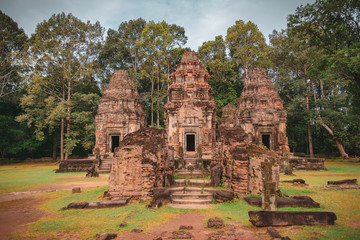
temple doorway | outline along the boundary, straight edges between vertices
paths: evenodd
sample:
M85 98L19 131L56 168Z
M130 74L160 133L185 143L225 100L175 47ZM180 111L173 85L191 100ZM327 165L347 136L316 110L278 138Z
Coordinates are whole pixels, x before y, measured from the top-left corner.
M111 152L114 152L115 148L118 147L119 147L120 137L121 136L111 136Z
M270 148L270 135L268 134L263 134L262 137L262 144L268 148L269 150Z
M186 137L186 151L195 151L195 134L187 134Z

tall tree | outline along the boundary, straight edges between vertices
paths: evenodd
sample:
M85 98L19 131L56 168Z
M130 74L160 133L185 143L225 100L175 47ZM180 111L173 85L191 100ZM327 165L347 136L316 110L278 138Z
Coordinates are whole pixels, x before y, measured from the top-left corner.
M98 22L92 24L89 22L85 23L72 15L62 13L53 16L48 20L37 25L36 31L30 40L30 46L28 54L30 63L33 67L29 75L29 84L26 89L26 93L21 100L21 104L26 114L19 116L17 120L21 121L25 121L30 125L35 125L38 139L44 138L44 129L48 129L52 131L60 126L60 156L61 160L68 158L78 141L74 130L77 122L76 117L76 110L73 97L75 93L84 95L95 98L96 84L94 77L98 70L96 62L99 53L102 40L103 29ZM89 92L89 87L93 90Z
M333 138L342 157L348 157L344 145L347 141L347 137L345 133L348 128L346 118L351 113L356 114L360 121L360 114L349 110L355 106L351 103L356 103L355 99L359 97L360 77L360 68L358 63L360 62L360 27L359 23L360 17L360 6L358 1L348 0L318 0L313 4L309 4L297 8L296 12L288 17L288 31L292 34L296 34L304 44L315 48L319 54L314 65L309 72L314 80L311 84L316 104L316 116L317 121ZM353 88L352 82L358 84Z
M12 93L17 92L22 89L22 80L18 73L18 67L15 61L18 55L15 54L23 49L24 45L27 41L27 37L22 28L19 28L16 22L15 22L7 15L0 11L0 99L7 97L9 98Z
M312 66L312 62L315 52L315 50L300 41L298 37L293 34L289 34L285 31L280 32L274 31L270 37L271 45L270 55L275 67L278 71L285 70L291 77L293 82L293 86L286 85L285 89L290 88L292 92L296 91L297 96L292 96L288 93L286 96L287 100L291 104L298 104L299 102L294 99L300 100L302 98L303 105L305 105L304 111L306 112L307 118L307 123L308 141L310 157L314 157L313 142L312 138L311 125L312 121L311 116L310 101L309 97L311 92L311 85L313 81L309 76L308 72ZM296 115L298 114L297 110L290 108L296 111L290 113L290 118L292 114ZM282 83L286 83L286 81Z
M358 1L354 0L318 0L313 4L297 7L296 12L288 17L288 26L291 31L295 32L303 39L308 39L310 45L315 46L320 49L324 50L324 56L328 61L328 67L332 74L336 74L355 82L360 86L360 68L358 63L360 59L360 5Z
M105 43L102 48L99 58L100 63L107 71L107 75L112 74L115 70L120 69L128 69L131 77L136 83L139 79L139 68L141 64L141 57L139 47L139 42L144 28L147 22L141 18L137 18L139 19L126 21L120 24L117 31L110 28L107 33L107 37ZM106 76L107 81L109 76Z
M166 92L170 79L170 70L172 69L171 65L174 64L171 55L175 50L177 48L179 48L186 43L187 39L184 28L181 27L174 24L170 25L164 21L157 23L150 21L145 27L142 33L142 37L139 43L140 44L142 56L146 59L144 62L143 71L143 75L151 81L150 99L151 103L151 125L154 125L154 110L156 113L156 125L160 127L160 112L162 112L166 97ZM150 71L144 71L146 68Z
M200 60L205 66L207 70L210 75L209 83L211 86L214 93L215 101L217 108L217 113L220 118L222 113L221 111L222 107L230 103L235 105L240 93L241 93L242 85L239 78L238 73L235 68L235 64L227 55L227 49L226 44L222 36L216 36L214 41L210 41L204 42L198 51Z
M246 23L242 20L237 20L234 25L229 28L228 27L226 39L230 51L230 55L235 61L238 66L242 68L246 80L248 77L248 70L254 66L261 65L264 60L265 62L265 55L267 46L263 34L259 30L256 24L255 24L250 21Z

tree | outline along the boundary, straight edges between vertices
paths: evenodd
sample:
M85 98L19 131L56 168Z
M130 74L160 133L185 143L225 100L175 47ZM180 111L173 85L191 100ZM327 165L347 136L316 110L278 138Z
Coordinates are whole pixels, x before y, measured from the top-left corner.
M236 64L242 68L246 79L248 78L248 69L249 69L255 66L261 66L263 61L265 61L266 45L264 37L262 33L258 29L256 25L250 21L246 23L241 20L237 20L234 25L229 28L228 27L226 39L230 52L230 56L235 60Z
M235 70L234 63L228 57L226 53L227 51L226 44L222 36L216 36L214 41L210 41L204 42L198 51L200 60L205 66L207 70L210 75L209 84L211 85L214 95L217 108L217 113L220 118L222 113L221 111L222 107L230 103L235 105L240 93L241 93L242 85L239 79L237 71Z
M0 11L0 24L1 28L0 35L0 100L6 97L10 97L11 93L18 92L22 87L22 80L18 73L18 66L14 62L16 58L14 57L17 52L23 49L24 45L27 41L27 37L22 28L18 28L17 23L12 20L9 16Z
M350 102L357 103L353 99L359 98L360 76L360 68L358 63L360 62L360 27L359 23L360 17L360 6L357 1L349 0L318 0L313 4L309 4L297 8L295 14L288 16L288 31L297 35L302 42L308 46L315 48L317 52L320 52L313 67L310 72L312 78L317 80L312 82L314 97L316 104L317 122L333 137L341 155L347 158L343 142L347 142L345 132L348 127L345 119L350 119L346 116L350 113L360 114L348 110L354 107ZM352 86L351 82L357 83L357 87L348 87Z
M160 112L162 112L166 97L167 89L170 79L170 72L174 63L171 53L174 53L175 49L179 48L186 43L187 39L185 35L185 30L181 27L174 24L170 25L164 21L157 23L150 21L145 27L142 33L141 41L139 43L142 56L145 60L143 64L142 75L145 78L149 79L151 82L150 98L151 104L151 125L154 125L154 110L156 113L156 125L160 127Z
M90 22L84 23L77 18L70 14L61 13L53 16L48 20L37 25L35 34L31 36L28 56L29 54L29 62L33 67L29 75L29 84L26 89L26 93L21 99L21 105L26 113L17 118L18 121L25 121L30 125L35 125L37 137L40 140L44 138L44 130L48 128L50 132L56 130L60 126L60 155L61 159L67 159L78 142L78 134L76 134L77 112L75 101L72 97L76 94L82 94L82 97L95 98L93 95L97 90L96 82L94 76L99 69L96 62L101 47L103 30L99 23L91 24ZM65 133L65 124L66 126L66 136Z
M141 64L141 59L139 47L139 43L141 36L143 30L147 22L141 18L135 20L131 20L127 22L122 22L119 26L117 31L110 28L107 33L107 37L105 43L102 48L99 58L100 63L108 73L108 75L112 74L115 70L120 69L128 69L133 80L136 82L139 80L139 68ZM107 79L110 76L106 76Z
M275 30L270 37L271 45L270 56L278 71L284 70L291 76L292 86L290 86L288 82L285 81L281 84L287 84L287 86L282 85L284 91L290 89L293 93L296 92L296 95L288 93L285 95L287 100L289 109L295 110L294 112L290 112L290 118L299 114L298 109L290 107L289 105L294 104L301 108L303 108L298 104L306 106L303 109L306 114L306 122L310 157L314 157L313 142L312 138L311 125L313 119L311 119L310 103L309 96L311 92L311 85L314 79L310 79L308 73L313 63L313 58L316 51L306 44L300 41L296 35L283 31L280 33ZM284 80L287 80L285 76Z
M360 38L360 5L358 1L354 0L318 0L313 4L309 4L297 8L295 14L289 15L288 20L288 28L300 35L303 38L309 39L309 44L318 48L324 50L324 55L329 61L329 66L333 72L342 76L347 79L354 81L360 86L360 68L358 64L360 58L359 54Z

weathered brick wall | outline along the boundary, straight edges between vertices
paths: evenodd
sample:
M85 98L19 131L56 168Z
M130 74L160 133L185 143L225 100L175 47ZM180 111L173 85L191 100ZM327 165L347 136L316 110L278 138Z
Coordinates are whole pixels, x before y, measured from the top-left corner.
M219 139L214 150L216 158L214 160L214 164L221 164L223 171L222 179L224 187L229 187L233 189L236 196L241 197L249 193L260 193L263 189L262 178L261 163L265 161L270 161L273 163L272 172L273 181L276 182L276 187L278 190L279 178L279 159L277 153L274 152L262 147L252 144L248 136L241 127L226 127L228 126L223 120L219 127Z
M59 169L56 170L57 173L68 172L87 172L88 169L93 165L94 159L73 159L69 160L61 161L59 165Z
M109 193L112 198L121 198L142 199L144 200L152 198L153 194L153 189L156 187L161 187L163 184L163 173L165 166L166 153L165 140L165 131L151 128L146 128L127 135L122 142L113 162L113 164L109 180Z
M119 136L120 141L129 133L136 131L146 126L145 117L143 111L142 103L135 85L126 70L117 70L113 75L107 88L104 92L99 104L98 110L95 119L95 132L96 140L94 149L98 148L101 155L108 154L112 151L110 144L111 140L111 136Z

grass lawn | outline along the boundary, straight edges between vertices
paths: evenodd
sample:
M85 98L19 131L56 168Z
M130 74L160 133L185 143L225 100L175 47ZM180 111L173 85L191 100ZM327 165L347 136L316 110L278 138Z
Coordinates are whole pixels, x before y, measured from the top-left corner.
M108 187L97 187L99 188L86 189L80 194L73 194L68 190L47 193L37 196L43 199L41 205L35 206L45 212L49 216L29 225L28 229L16 232L10 235L13 239L50 238L58 239L67 234L71 236L77 236L84 239L94 239L96 235L105 232L119 233L123 231L129 231L134 228L140 228L147 232L181 213L195 211L210 217L215 216L221 217L227 222L236 221L241 222L249 229L255 229L248 220L248 210L260 210L260 208L251 206L242 200L235 200L231 203L217 204L209 209L193 210L177 209L165 206L155 210L145 208L146 203L131 204L125 207L105 209L62 210L71 202L97 200L102 199L103 193ZM288 236L292 239L360 239L360 190L321 190L316 187L326 185L328 180L338 180L348 178L356 178L360 181L360 163L347 163L329 162L325 164L328 171L298 171L292 177L281 175L281 180L288 180L296 178L303 178L309 186L302 187L294 186L289 183L280 183L280 187L283 192L290 195L308 195L321 204L321 209L289 208L282 208L277 210L331 211L336 213L338 219L333 226L307 226L285 227L277 228L283 236ZM54 166L39 165L16 165L0 167L0 190L6 193L8 186L22 191L41 184L48 184L63 181L58 179L83 173L76 173L54 174ZM120 229L119 224L125 220L128 225ZM24 183L27 189L22 188Z
M0 167L0 193L19 192L28 191L42 185L65 182L78 181L91 181L95 178L69 179L65 179L68 177L80 175L84 176L86 174L83 172L79 173L55 173L55 170L59 167L53 163L42 164L24 164L2 165Z

